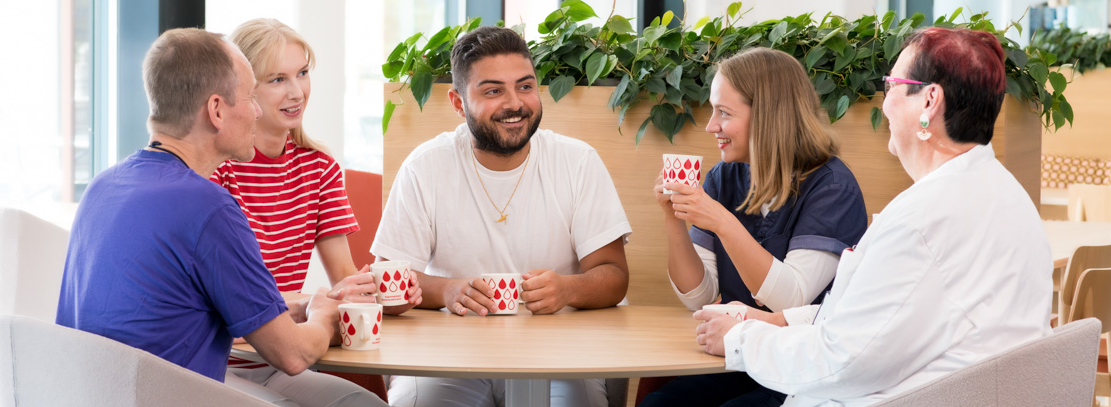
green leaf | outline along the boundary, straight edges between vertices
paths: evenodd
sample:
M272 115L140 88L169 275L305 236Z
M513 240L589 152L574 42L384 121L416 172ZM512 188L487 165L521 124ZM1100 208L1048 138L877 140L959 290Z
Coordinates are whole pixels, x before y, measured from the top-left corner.
M1061 112L1070 125L1071 126L1073 122L1074 115L1073 110L1071 106L1067 101L1062 98L1059 102L1059 106L1058 107Z
M401 61L392 61L386 63L382 65L382 69L383 75L387 78L392 79L396 78L401 71L401 69L405 64Z
M841 118L845 113L850 106L851 102L848 96L842 95L838 100L834 117L831 122L835 121Z
M613 71L617 65L618 59L615 55L607 55L606 62L605 66L600 76L601 77L608 77Z
M424 47L422 53L426 53L435 49L446 42L449 38L449 33L452 27L445 27L431 37Z
M1052 86L1054 94L1061 94L1065 89L1067 85L1067 79L1061 73L1057 72L1048 72L1048 79Z
M607 56L600 52L593 52L587 60L586 67L587 81L588 85L593 84L600 76L606 65L608 59Z
M877 130L882 123L883 117L882 110L877 107L872 107L870 113L871 124L874 131Z
M668 87L665 93L665 100L673 104L681 104L682 102L683 93L680 89L672 87Z
M578 22L594 17L598 17L593 9L586 3L580 0L565 0L560 5L561 8L567 8L566 15L573 21Z
M406 51L407 47L404 42L398 44L391 53L386 59L388 61L397 61L402 54Z
M705 16L698 20L692 29L693 31L697 31L698 30L707 24L710 20L709 16Z
M677 66L667 75L666 80L668 84L675 88L679 88L680 80L682 77L683 69L683 65Z
M833 91L836 87L836 83L831 79L827 73L819 73L813 80L816 92L821 96L829 93Z
M728 5L727 10L727 14L725 15L735 18L739 17L737 15L740 10L742 6L742 2L735 2Z
M420 39L423 35L423 34L419 32L411 36L404 41L403 42L406 46L410 47L414 45L415 45L416 41Z
M855 60L856 52L849 52L841 55L836 58L833 71L836 72L840 72L849 64Z
M638 130L635 140L635 145L639 146L639 144L645 133L646 129L648 125L652 120L651 113L649 117L644 120Z
M660 38L659 43L661 47L672 50L678 51L682 43L682 35L678 32L673 32L665 35Z
M410 86L415 100L416 100L421 111L423 111L423 106L428 99L429 98L433 79L431 73L426 71L422 71L416 73L411 80Z
M673 106L668 104L654 105L650 113L650 117L654 126L662 132L663 132L669 141L673 142L673 138L675 134L676 123L678 120L678 114Z
M884 58L889 61L894 62L897 54L901 51L904 39L902 35L895 35L888 38L884 43Z
M630 78L629 75L623 75L621 80L618 84L613 92L609 101L608 106L612 109L619 105L619 103L622 99L622 97L626 91L630 82ZM627 110L628 105L624 106Z
M1032 61L1027 63L1027 68L1031 76L1039 83L1044 84L1047 79L1048 71L1045 65L1038 61Z
M699 100L703 89L701 85L697 84L694 79L684 78L681 82L680 87L686 100Z
M554 101L558 102L563 97L574 87L575 80L572 76L566 75L561 75L550 82L548 90Z
M662 15L661 26L668 26L674 17L674 13L670 10L669 10Z
M963 11L963 7L959 7L949 16L948 21L948 23L953 23L957 17L959 17Z
M787 21L781 21L773 27L768 37L768 39L773 46L779 43L786 33L788 25Z
M1055 127L1055 131L1059 129L1064 126L1066 121L1064 115L1058 110L1052 110L1052 119Z
M613 15L606 24L606 27L613 32L621 34L626 33L633 33L635 32L631 24L628 19L622 16L617 15Z
M650 47L654 47L661 36L665 33L667 29L663 26L656 25L648 27L643 30L643 36L645 40L646 45Z
M382 120L382 133L383 135L387 134L388 125L396 106L392 101L386 100Z
M651 92L658 93L662 93L666 92L667 87L663 79L657 78L652 78L645 82L645 89Z
M548 77L548 72L555 68L555 63L550 61L545 62L541 63L536 66L536 72L537 78L541 78L543 79Z
M807 71L811 70L814 66L821 58L825 53L826 50L824 46L819 45L811 49L807 54L804 59L805 65Z
M1018 69L1022 70L1026 66L1028 59L1027 53L1020 49L1014 48L1016 49L1007 49L1007 56Z

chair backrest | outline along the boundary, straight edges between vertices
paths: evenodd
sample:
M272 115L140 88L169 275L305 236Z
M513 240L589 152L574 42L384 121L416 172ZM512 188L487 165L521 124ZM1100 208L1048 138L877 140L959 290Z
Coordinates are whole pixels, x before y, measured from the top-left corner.
M1111 267L1111 245L1106 246L1082 246L1077 248L1070 258L1060 281L1057 308L1059 325L1078 319L1070 316L1079 277L1086 269Z
M382 175L355 170L348 169L344 171L346 188L350 205L359 224L361 230L348 236L348 242L355 265L359 268L366 264L373 264L375 257L369 251L370 247L374 240L381 218L383 206L382 191Z
M1068 187L1068 221L1111 221L1111 185L1071 184Z
M247 394L143 351L101 336L26 317L2 315L0 319L0 406L183 406L273 406Z
M1098 318L1103 324L1102 332L1107 333L1111 328L1111 268L1092 268L1084 271L1080 276L1076 285L1075 296L1070 313L1071 320L1077 320L1087 318ZM1061 321L1066 323L1070 321Z
M1094 393L1099 339L1101 329L1099 319L1089 318L1058 326L1051 335L1021 345L874 405L888 407L967 406L1091 406Z
M27 316L50 322L54 322L65 261L69 235L67 230L20 209L0 208L0 283L0 314L11 314Z

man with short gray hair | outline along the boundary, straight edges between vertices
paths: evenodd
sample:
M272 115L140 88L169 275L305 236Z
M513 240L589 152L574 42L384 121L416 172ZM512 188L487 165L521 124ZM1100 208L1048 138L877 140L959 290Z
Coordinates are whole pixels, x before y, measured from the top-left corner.
M98 334L133 346L223 383L233 337L244 337L267 362L290 375L301 373L318 360L337 337L338 301L320 291L306 301L285 303L261 257L259 245L236 201L222 188L207 179L219 164L230 159L249 161L253 156L254 125L261 112L254 100L256 82L249 62L238 49L215 34L196 29L176 29L165 32L154 42L143 63L143 78L151 109L148 125L152 143L95 177L83 196L72 228L56 323ZM350 383L349 388L322 388L320 392L347 391L338 398L363 405L385 405L377 397Z

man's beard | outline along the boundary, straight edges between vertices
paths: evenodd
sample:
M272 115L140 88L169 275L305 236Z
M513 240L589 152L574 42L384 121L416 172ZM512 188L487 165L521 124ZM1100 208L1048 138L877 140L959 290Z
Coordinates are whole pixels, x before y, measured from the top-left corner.
M487 120L479 122L467 108L466 121L469 128L475 139L475 148L500 156L509 156L523 149L528 143L537 130L542 117L542 108L533 114L530 110L523 107L515 111L504 111ZM529 122L526 135L519 141L515 143L510 139L502 140L495 121L518 116Z

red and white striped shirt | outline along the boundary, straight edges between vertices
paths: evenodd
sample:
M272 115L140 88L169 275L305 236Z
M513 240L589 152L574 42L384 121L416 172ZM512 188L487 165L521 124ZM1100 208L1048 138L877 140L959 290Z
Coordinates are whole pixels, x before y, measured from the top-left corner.
M297 146L288 138L285 150L279 157L271 158L256 150L255 158L250 162L226 161L219 166L211 179L226 188L238 202L259 242L264 262L274 276L280 291L301 291L316 238L339 233L353 233L359 229L346 195L342 171L333 158L321 152Z
M220 165L210 179L227 189L237 201L245 214L260 246L263 260L282 292L298 292L302 289L316 238L341 233L349 234L360 230L346 196L342 170L332 157L319 151L300 147L287 138L285 150L279 157L271 158L256 150L254 159L249 162L226 161ZM228 367L252 368L266 366L233 357Z

